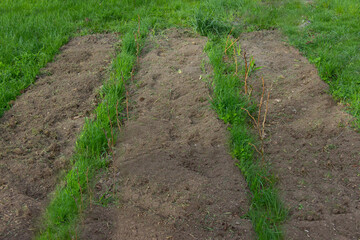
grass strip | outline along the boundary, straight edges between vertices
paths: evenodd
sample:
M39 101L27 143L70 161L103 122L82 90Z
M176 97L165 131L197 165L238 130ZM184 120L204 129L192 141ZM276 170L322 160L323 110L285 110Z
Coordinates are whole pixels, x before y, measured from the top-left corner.
M246 69L244 64L240 65L236 59L241 55L241 49L237 48L237 44L230 44L228 35L230 31L236 39L240 32L245 30L238 26L232 26L228 18L223 16L234 10L233 4L238 4L238 2L232 1L217 1L208 0L195 16L193 23L195 30L204 35L208 36L209 40L205 48L208 57L213 69L212 83L211 84L213 93L212 104L220 119L229 124L231 152L233 156L238 160L237 165L246 179L249 188L252 194L251 199L251 204L247 216L252 222L259 239L283 239L283 235L280 226L285 220L287 216L287 210L279 198L276 188L276 180L269 170L269 164L263 163L263 157L256 153L254 146L260 149L259 140L254 137L254 131L250 130L249 119L248 113L244 109L248 110L250 114L256 115L257 106L244 91L245 82L240 80L238 76L244 76ZM239 71L239 64L241 67Z
M116 138L116 133L112 126L117 126L118 117L116 114L124 109L124 105L126 86L132 78L134 65L137 59L137 55L142 46L148 31L146 26L140 28L140 36L134 37L138 34L137 29L130 31L123 37L122 44L122 50L117 56L113 62L113 70L109 79L102 88L102 101L96 109L94 119L86 119L84 127L76 143L75 153L72 160L73 164L71 169L66 176L64 182L56 190L53 194L52 199L46 210L44 217L44 226L35 239L72 239L72 237L77 236L76 226L80 220L81 214L89 204L89 192L90 184L99 169L104 168L109 164L109 151Z
M211 39L207 44L205 51L207 53L214 71L213 76L213 94L212 105L217 112L220 119L229 124L231 150L232 155L238 160L237 164L245 178L252 194L251 199L251 205L247 215L251 220L259 239L282 239L283 235L280 226L286 218L287 212L283 204L280 200L276 188L276 180L270 172L266 164L263 164L260 156L255 151L253 145L259 146L258 140L254 138L254 131L250 130L249 121L249 117L244 108L255 114L257 107L248 96L243 93L244 85L235 74L236 68L235 64L225 62L224 59L227 56L223 53L226 46L227 37L217 37ZM233 52L230 48L228 58L233 59ZM244 73L244 69L240 70Z

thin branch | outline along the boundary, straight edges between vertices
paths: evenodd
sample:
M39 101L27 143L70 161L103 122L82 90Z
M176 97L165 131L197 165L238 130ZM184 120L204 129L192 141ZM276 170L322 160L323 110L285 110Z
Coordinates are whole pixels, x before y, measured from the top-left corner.
M264 116L262 126L262 133L264 137L265 134L265 124L267 116L268 108L269 98L270 94L270 90L269 89L268 94L266 104Z
M110 111L108 103L107 102L108 112L108 119L110 124L111 132L111 144L113 145L114 142L114 138L113 127L110 115Z
M245 93L247 96L248 88L247 90L247 85L248 73L249 73L247 60L246 55L246 51L244 51L243 57L245 64L245 74L244 81L245 85L244 86Z
M255 119L250 113L247 109L243 108L241 108L241 109L246 111L249 116L251 117L254 122L255 127L258 129L257 121Z
M236 51L236 45L234 48L234 56L236 67L236 71L235 73L237 76L238 72L238 65Z
M263 101L265 90L265 84L263 76L262 79L262 93L261 98L259 103L258 118L258 126L260 126L260 119L262 107Z
M257 147L253 144L249 142L248 144L254 147L255 150L261 155L263 155L263 152L259 151Z
M117 124L119 131L121 131L121 127L119 126L121 126L120 121L118 117L119 116L118 107L119 102L117 99L116 110L116 116Z
M229 47L228 46L225 50L225 54L226 52L226 51L232 47L240 38L239 36L236 40L235 38L235 41L232 41L232 42Z
M227 37L227 40L225 45L225 49L224 53L226 54L227 50L227 46L229 39L231 35L231 31L232 32L234 28L232 28Z

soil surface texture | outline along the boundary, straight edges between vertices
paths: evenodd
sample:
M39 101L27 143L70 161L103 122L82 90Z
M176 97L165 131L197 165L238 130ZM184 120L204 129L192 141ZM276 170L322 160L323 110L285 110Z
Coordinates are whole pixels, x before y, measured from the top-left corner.
M37 219L42 210L46 205L48 194L53 190L60 172L66 167L75 145L76 137L81 129L85 118L95 108L97 89L102 83L106 68L110 61L116 39L116 35L104 35L92 35L73 39L68 44L61 48L61 52L54 61L41 71L42 72L35 84L28 88L14 103L12 108L4 114L0 121L0 239L19 239L24 240L32 238Z
M260 76L264 76L268 87L272 86L270 98L267 126L266 159L272 164L272 170L278 177L282 199L290 209L290 216L284 227L286 235L285 239L294 239L298 240L311 239L351 239L356 240L360 239L360 135L350 128L352 118L344 111L344 107L336 103L328 93L328 85L321 80L315 67L308 62L296 49L287 45L277 31L262 31L242 35L241 45L244 50L255 59L257 66L263 66L253 76L251 84L257 86L261 83Z
M226 126L216 116L208 103L209 91L205 82L201 80L202 71L200 67L204 58L203 50L206 39L185 30L177 30L171 29L162 36L155 37L145 48L139 63L140 68L135 78L137 89L133 89L130 95L130 120L126 122L116 149L111 172L116 176L117 186L113 186L112 173L106 178L101 179L97 185L97 190L106 189L110 192L116 188L120 202L112 207L93 206L84 222L83 239L194 239L253 239L254 235L250 220L240 218L248 211L249 203L246 182L228 152Z

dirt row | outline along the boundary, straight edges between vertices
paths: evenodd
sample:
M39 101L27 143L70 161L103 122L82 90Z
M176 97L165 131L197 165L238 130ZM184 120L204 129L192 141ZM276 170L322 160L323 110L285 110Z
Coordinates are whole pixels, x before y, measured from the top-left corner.
M242 35L241 41L242 49L254 57L258 66L263 68L255 72L251 84L255 87L261 83L260 77L264 76L268 89L272 85L268 116L266 150L266 159L272 164L272 172L279 178L279 187L282 199L290 209L290 216L284 226L286 234L286 239L349 239L356 240L360 239L360 135L351 128L352 117L346 113L344 107L336 103L329 94L329 87L321 80L315 67L294 48L287 45L282 35L276 31L262 31Z
M42 70L42 74L38 78L36 84L28 88L14 103L12 107L0 120L0 239L10 239L23 240L32 238L36 227L36 223L41 211L46 205L48 194L54 189L61 172L65 171L74 148L76 138L84 123L84 117L89 116L96 104L96 94L104 79L104 75L111 59L114 48L114 44L117 40L115 35L92 35L73 39L68 44L61 48L61 52L52 63Z

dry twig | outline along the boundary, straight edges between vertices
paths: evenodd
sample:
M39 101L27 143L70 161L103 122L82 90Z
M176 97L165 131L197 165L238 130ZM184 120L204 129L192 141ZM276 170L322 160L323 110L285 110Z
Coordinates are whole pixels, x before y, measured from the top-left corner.
M262 79L262 92L258 107L259 108L258 113L257 119L253 116L251 114L247 109L243 108L251 118L253 122L253 124L255 128L258 132L259 137L261 142L260 149L255 146L254 144L250 143L248 144L252 146L253 146L256 151L260 154L262 159L262 163L264 163L264 150L265 130L266 126L265 125L267 116L269 99L270 95L270 88L267 93L267 98L266 100L264 113L262 116L262 108L264 103L265 87L266 89L265 84L263 76Z

